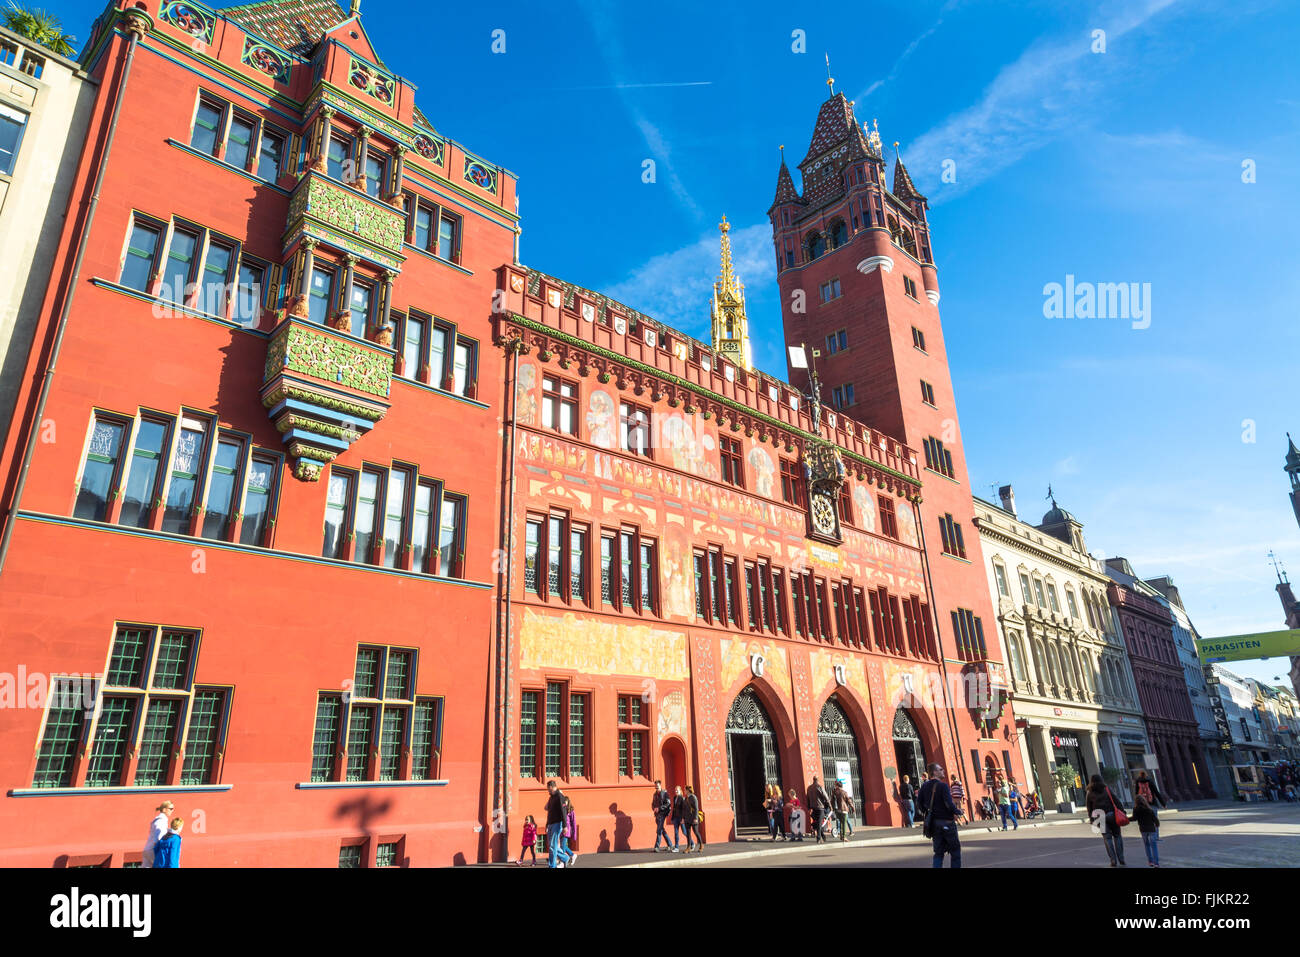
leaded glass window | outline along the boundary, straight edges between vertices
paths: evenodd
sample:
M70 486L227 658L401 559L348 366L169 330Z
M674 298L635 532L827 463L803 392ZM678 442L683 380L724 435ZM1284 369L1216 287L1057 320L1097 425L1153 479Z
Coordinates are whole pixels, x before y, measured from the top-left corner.
M521 694L520 743L520 771L522 777L535 777L537 773L537 746L539 693L534 691L526 691Z
M622 607L629 610L635 608L633 595L634 583L633 575L634 549L634 534L625 530L620 537L620 590Z
M151 687L158 689L187 689L189 684L190 668L195 638L194 634L174 631L163 631L160 644Z
M563 520L555 516L551 516L548 521L547 556L547 577L548 593L557 596L561 594L561 560L563 544L563 538L562 534Z
M395 867L399 866L399 843L395 842L381 843L377 845L376 858L376 867Z
M185 419L173 453L171 474L162 522L162 530L182 534L189 534L191 514L196 502L196 496L203 463L206 432L206 426L197 420Z
M529 520L526 525L524 584L525 590L541 595L538 573L539 569L541 541L541 521Z
M356 696L363 698L379 698L379 676L382 654L382 650L378 648L360 648L357 655L353 689Z
M193 696L183 765L180 777L180 784L210 784L224 709L226 692L222 690L199 689Z
M385 678L385 698L392 699L407 700L411 699L411 684L413 652L409 651L390 650L387 657L387 666Z
M639 547L640 553L640 604L642 609L647 612L652 610L654 594L655 569L654 552L654 544L650 542L641 542Z
M433 772L432 763L438 729L437 703L430 701L421 701L416 704L414 711L411 744L412 759L411 776L412 780L425 780L430 778Z
M335 756L338 749L342 714L342 702L340 697L332 695L321 695L318 700L313 742L311 782L333 781L335 765Z
M127 751L130 746L137 706L139 698L112 696L103 698L85 782L88 787L117 786L121 784Z
M613 570L614 536L605 533L601 540L601 591L603 603L609 605L614 604Z
M339 857L339 868L349 869L354 868L358 869L362 867L362 855L363 845L355 844L341 846Z
M400 773L401 750L404 736L407 708L386 706L383 710L380 743L380 755L378 773L379 781L396 780Z
M176 740L182 702L171 698L154 698L150 702L146 713L137 762L134 784L138 786L154 786L166 784L171 762L172 747Z
M373 706L364 706L352 705L348 733L348 750L346 780L351 782L367 780L368 763L374 727L375 710Z
M118 468L118 463L125 426L120 422L96 415L93 425L74 509L74 517L102 522L107 516L109 502Z
M582 694L570 694L569 699L569 776L581 777L586 775L585 754L586 734L586 696Z
M548 777L560 776L561 772L561 755L562 741L561 708L563 696L563 687L560 683L552 682L547 684L546 701L544 750L544 774Z
M82 738L93 701L93 691L89 700L83 700L81 679L56 678L51 681L51 701L38 754L33 787L72 787L74 764L77 748Z
M584 599L584 578L586 551L586 541L587 533L585 529L577 528L572 528L570 532L570 551L569 560L570 594L572 598L580 600Z
M121 628L117 631L106 677L106 684L111 687L144 687L148 662L150 633L146 630Z

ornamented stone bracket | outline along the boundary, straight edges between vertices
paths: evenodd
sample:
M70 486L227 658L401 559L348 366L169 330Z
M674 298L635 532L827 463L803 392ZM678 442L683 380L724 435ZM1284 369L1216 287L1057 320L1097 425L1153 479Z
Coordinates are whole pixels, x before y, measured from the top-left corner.
M293 461L294 475L304 481L318 481L322 468L373 427L389 408L394 352L382 346L343 335L293 316L285 318L270 335L261 398Z

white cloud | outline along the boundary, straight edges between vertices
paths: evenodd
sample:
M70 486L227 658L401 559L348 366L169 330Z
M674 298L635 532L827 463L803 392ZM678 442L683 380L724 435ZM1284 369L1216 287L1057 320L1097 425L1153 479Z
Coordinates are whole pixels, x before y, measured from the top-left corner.
M1098 28L1105 30L1108 53L1092 54L1090 31L1079 31L1070 36L1035 44L997 74L979 102L950 117L909 146L909 170L936 203L952 198L1006 168L1028 153L1075 130L1098 111L1107 80L1130 81L1137 58L1120 59L1114 43L1172 5L1177 0L1146 0L1128 5L1113 17L1098 16ZM942 190L931 190L945 160L956 161L957 183Z

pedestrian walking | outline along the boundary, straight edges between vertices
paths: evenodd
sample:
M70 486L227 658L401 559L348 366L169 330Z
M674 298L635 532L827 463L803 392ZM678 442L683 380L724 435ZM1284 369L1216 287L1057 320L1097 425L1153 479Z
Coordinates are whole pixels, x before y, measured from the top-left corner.
M792 841L801 842L804 836L804 812L795 790L791 788L784 803L785 823L787 833Z
M1021 818L1023 814L1021 799L1021 795L1018 786L1015 782L1010 782L1010 789L1011 811L1013 817L1017 819Z
M546 783L549 794L546 806L546 818L548 857L548 868L556 868L561 864L568 866L576 861L576 855L567 849L563 836L567 813L567 799L553 779Z
M154 850L153 868L179 868L179 862L181 839L180 833L184 824L184 819L178 815L169 822L169 830L157 841Z
M965 816L964 810L965 806L964 802L965 798L964 790L964 786L956 774L952 774L950 778L950 783L949 788L952 801L957 810L956 818L958 821Z
M159 840L167 834L169 829L169 819L174 808L173 802L166 800L156 808L157 813L150 824L146 842L142 855L142 866L146 868L153 867L155 848Z
M921 787L918 797L919 804L925 809L923 835L932 839L933 868L942 868L944 855L949 855L951 868L961 868L961 849L956 820L959 811L953 802L950 788L945 782L944 768L936 763L929 767L930 777Z
M684 820L688 843L688 851L702 852L704 844L701 833L700 828L704 815L692 786L686 785ZM693 832L695 840L693 846L690 842Z
M1154 867L1159 867L1159 855L1158 851L1159 833L1159 820L1157 811L1143 796L1138 795L1135 800L1132 818L1137 822L1144 846L1149 866Z
M853 809L853 801L844 788L842 780L837 780L831 792L831 803L839 828L841 842L847 842L849 834L849 814Z
M672 803L671 818L674 828L673 852L680 852L680 839L682 832L685 828L685 822L687 802L681 786L676 786ZM687 836L689 842L689 830L686 830Z
M655 789L652 798L651 807L656 825L656 832L653 852L659 852L661 837L665 848L670 848L671 844L666 831L665 823L670 817L672 804L670 794L664 789L661 781L656 780L654 785Z
M527 815L524 820L520 856L516 862L517 866L522 866L525 853L531 854L531 866L536 866L536 850L537 826L533 815Z
M572 866L576 863L577 855L570 846L570 841L576 842L576 815L571 800L565 795L564 802L564 825L561 835L561 848L571 856L567 866Z
M915 792L908 775L904 773L898 790L903 813L903 826L910 829L914 826L915 810Z
M1011 813L1011 790L1006 780L1000 777L997 779L996 792L999 810L1001 817L1001 830L1006 832L1009 817L1014 830L1018 830L1018 822Z
M1153 779L1148 778L1146 770L1141 770L1134 784L1134 789L1137 795L1144 797L1153 807L1157 803L1163 808L1168 807L1165 799L1157 787Z
M814 776L807 793L807 804L811 818L812 827L817 843L825 843L825 836L823 830L823 825L830 807L829 798L818 777Z
M1089 821L1095 830L1099 830L1102 835L1110 861L1110 866L1127 866L1124 858L1123 841L1117 814L1118 806L1100 775L1093 774L1086 795L1086 809Z

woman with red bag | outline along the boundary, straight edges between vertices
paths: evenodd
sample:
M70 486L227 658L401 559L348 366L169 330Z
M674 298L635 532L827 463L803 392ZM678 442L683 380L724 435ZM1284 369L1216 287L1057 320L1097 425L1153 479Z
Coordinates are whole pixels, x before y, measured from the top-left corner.
M1125 866L1123 843L1120 827L1128 823L1128 818L1119 807L1100 775L1093 774L1086 795L1086 808L1089 821L1092 825L1094 832L1101 833L1110 859L1110 866Z

